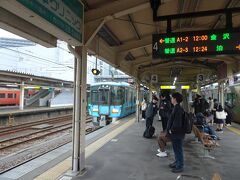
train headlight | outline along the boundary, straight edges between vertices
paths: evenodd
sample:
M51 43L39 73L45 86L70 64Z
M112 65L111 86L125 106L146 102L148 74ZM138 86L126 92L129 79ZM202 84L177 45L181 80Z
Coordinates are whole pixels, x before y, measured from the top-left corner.
M117 109L112 109L112 113L119 113L119 110Z
M94 112L98 112L99 111L98 108L93 108L92 111Z

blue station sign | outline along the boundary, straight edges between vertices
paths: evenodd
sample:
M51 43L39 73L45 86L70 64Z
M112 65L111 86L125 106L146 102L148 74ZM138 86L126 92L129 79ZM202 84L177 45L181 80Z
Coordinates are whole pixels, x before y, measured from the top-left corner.
M69 35L76 40L81 44L83 43L83 25L84 7L82 3L78 0L17 0L17 3L18 2L44 19L65 33Z

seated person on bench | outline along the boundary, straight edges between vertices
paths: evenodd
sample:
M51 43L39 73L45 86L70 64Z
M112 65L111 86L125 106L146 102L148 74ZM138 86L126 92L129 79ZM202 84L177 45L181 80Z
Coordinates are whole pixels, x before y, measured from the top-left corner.
M212 139L216 140L220 140L221 139L217 136L215 131L208 125L206 121L206 117L201 113L197 113L196 116L195 121L194 119L194 124L196 125L199 130L205 133L210 135Z

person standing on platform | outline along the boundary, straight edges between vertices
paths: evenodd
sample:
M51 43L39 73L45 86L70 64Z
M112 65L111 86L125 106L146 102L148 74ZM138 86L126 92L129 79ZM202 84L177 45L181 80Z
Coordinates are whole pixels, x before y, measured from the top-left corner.
M159 114L161 118L162 122L162 126L163 130L160 134L158 138L158 142L159 148L157 151L159 152L156 155L159 157L167 157L167 152L165 151L165 147L168 141L169 142L170 142L170 138L167 136L166 135L166 130L168 121L171 111L171 104L169 100L165 98L167 97L166 96L162 94L160 97L161 101L160 99L159 110Z
M213 115L214 123L216 123L217 122L216 117L216 110L219 104L218 100L216 99L213 100L214 104L213 106L214 106L212 111Z
M207 101L203 98L202 97L201 95L197 94L195 100L196 101L194 101L192 106L194 107L194 111L195 115L198 113L202 113L204 114L209 107L209 105Z
M231 126L231 124L233 117L233 113L231 109L231 105L227 102L225 102L225 110L227 114L228 114L226 118L226 123L225 121L226 125L227 126Z
M228 114L225 112L222 106L222 105L219 104L216 110L216 121L217 127L216 132L217 130L220 134L221 133L223 132L223 128L224 122L225 121Z
M214 102L212 98L210 96L208 99L209 109L209 111L212 111L214 107Z
M159 112L160 117L161 115L162 124L163 132L165 131L167 127L167 123L169 118L169 114L171 109L171 103L167 100L165 95L163 93L160 97Z
M214 116L213 112L214 108L214 102L212 98L210 96L208 99L209 108L205 114L207 118L209 123L211 123L212 126L214 121Z
M153 120L155 116L157 113L158 108L157 106L158 98L155 96L152 97L152 102L147 106L146 113L146 128L147 128L151 126L152 126L153 122Z
M184 110L183 109L180 105L180 104L183 100L183 96L179 93L177 92L172 94L171 103L172 103L174 107L170 116L167 126L167 136L170 137L170 141L171 140L174 153L175 157L175 161L168 166L171 168L172 168L172 172L177 173L183 172L184 165L183 146L183 141L185 137L185 131L183 127Z
M142 116L142 121L144 121L146 117L146 113L147 105L145 100L144 98L141 104Z

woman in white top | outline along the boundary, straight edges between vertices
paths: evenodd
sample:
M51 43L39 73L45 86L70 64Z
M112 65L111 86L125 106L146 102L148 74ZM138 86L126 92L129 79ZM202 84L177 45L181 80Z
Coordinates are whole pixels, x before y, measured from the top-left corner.
M216 121L217 127L216 131L221 132L223 132L223 128L224 122L226 119L227 113L226 113L221 105L218 105L217 109L216 110Z

